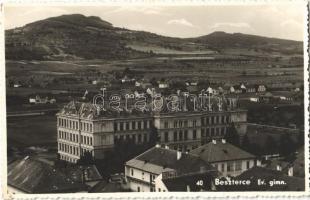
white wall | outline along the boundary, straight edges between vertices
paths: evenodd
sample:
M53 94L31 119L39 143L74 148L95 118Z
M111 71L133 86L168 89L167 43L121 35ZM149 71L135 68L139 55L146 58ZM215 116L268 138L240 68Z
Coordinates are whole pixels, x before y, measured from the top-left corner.
M155 180L155 191L158 192L159 192L160 189L160 192L168 192L168 190L162 180L162 174L160 174Z
M149 185L151 181L150 178L151 173L134 168L128 167L130 166L125 166L125 176L126 176L130 189L134 191L138 191L137 188L140 187L140 191L143 192L147 192L151 191L151 187ZM131 177L137 179L142 182L146 182L144 183L139 183L135 181L133 181L129 178L127 178L127 177ZM153 174L151 175L155 176L154 181L158 175ZM155 186L155 182L153 182L154 187ZM132 176L132 172L133 170L133 174Z
M236 171L235 169L235 165L237 161L233 161L223 162L212 163L212 164L215 168L217 165L217 170L222 173L222 176L237 176L244 172L244 171L248 170L247 167L247 161L249 161L249 169L255 166L255 160L242 160L241 166L241 170ZM227 170L227 166L228 162L233 162L233 170L232 170L228 172ZM222 163L224 166L224 171L222 171Z

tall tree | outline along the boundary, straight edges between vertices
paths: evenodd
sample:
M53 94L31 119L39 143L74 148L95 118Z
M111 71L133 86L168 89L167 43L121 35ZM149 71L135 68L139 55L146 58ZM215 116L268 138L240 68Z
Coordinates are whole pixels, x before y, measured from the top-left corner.
M264 149L264 153L266 154L270 154L279 153L279 148L277 143L274 138L275 137L273 137L269 135L266 140L266 144Z
M280 154L281 155L285 157L288 156L288 155L293 153L296 149L295 143L294 142L291 138L289 134L285 133L286 134L281 135L279 148Z
M94 164L94 159L91 152L86 151L86 152L83 153L83 154L77 162L77 164L82 165L87 165Z
M304 131L300 130L299 131L297 139L297 147L300 147L304 145Z
M251 150L251 145L250 141L248 137L248 135L245 135L242 139L241 146L244 150L249 151Z
M159 140L160 138L159 137L157 128L153 125L151 125L150 133L149 144L151 147L156 145L156 144Z
M224 138L225 140L226 138L226 141L234 145L239 146L240 146L240 138L239 134L238 134L234 123L232 123L229 128L228 127L227 133Z

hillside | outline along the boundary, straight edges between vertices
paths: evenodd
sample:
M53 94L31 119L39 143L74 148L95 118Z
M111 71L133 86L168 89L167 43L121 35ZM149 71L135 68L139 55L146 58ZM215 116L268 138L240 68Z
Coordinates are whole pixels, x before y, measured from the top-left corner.
M217 31L219 32L214 32L208 35L190 39L197 43L207 44L217 49L236 48L243 48L260 50L267 51L278 51L284 53L302 53L302 42L295 41L291 40L287 40L275 38L271 38L253 35L244 34L240 33L235 33L231 34L223 32Z
M142 31L135 31L114 27L112 24L94 16L87 17L79 14L73 14L50 18L34 22L18 28L6 30L5 34L6 38L6 58L14 60L53 60L76 59L110 59L108 60L146 57L163 54L178 55L212 54L220 52L227 48L257 49L265 51L277 51L285 53L291 53L302 52L302 43L300 42L249 35L241 34L229 34L222 32L217 32L201 37L184 39L161 36L156 34Z

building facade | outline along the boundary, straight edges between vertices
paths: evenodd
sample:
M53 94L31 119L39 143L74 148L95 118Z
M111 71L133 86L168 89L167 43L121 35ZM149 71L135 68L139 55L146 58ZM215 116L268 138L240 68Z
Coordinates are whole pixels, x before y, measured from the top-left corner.
M123 141L130 141L136 145L149 143L151 133L155 129L158 136L158 143L163 146L167 146L172 149L184 152L188 152L214 139L219 139L224 137L231 127L233 125L239 135L244 135L247 130L247 111L229 107L218 109L212 109L212 111L188 111L166 112L153 112L121 113L105 111L99 113L93 104L77 102L72 101L64 107L61 111L57 113L58 152L61 159L70 162L76 163L85 152L90 152L95 159L100 159L104 158L106 152L112 151L114 147Z
M219 139L224 137L233 123L235 128L240 135L244 135L246 131L247 114L245 110L235 110L231 111L224 111L204 112L192 113L188 112L166 113L162 114L158 114L154 116L154 124L158 131L160 139L159 143L163 146L167 145L171 148L175 150L184 151L182 152L190 151L195 148L212 140L213 139Z
M116 143L123 141L128 141L130 140L136 144L142 144L149 141L150 130L152 125L152 119L148 114L147 116L143 115L142 116L130 115L126 117L120 116L113 116L113 115L102 117L91 104L75 102L71 102L63 108L57 115L57 129L58 135L57 139L58 143L58 152L60 156L60 159L70 162L76 163L85 152L90 152L94 158L99 159L104 158L106 152L112 151Z

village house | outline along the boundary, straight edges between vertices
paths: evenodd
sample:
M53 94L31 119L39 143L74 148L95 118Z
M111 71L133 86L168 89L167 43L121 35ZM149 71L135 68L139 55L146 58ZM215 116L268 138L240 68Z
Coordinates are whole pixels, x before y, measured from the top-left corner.
M256 89L254 85L247 85L246 89L246 93L255 93L256 91Z
M194 81L186 81L185 83L187 91L190 92L197 92L198 90L198 82Z
M165 81L159 81L158 83L158 87L161 89L169 88L169 83Z
M18 88L23 86L22 85L18 83L14 83L13 86L14 88Z
M231 176L236 176L249 169L253 167L256 163L255 164L256 157L253 155L225 141L225 138L220 141L212 140L212 141L191 151L191 153L196 155L206 162L211 164L220 172L222 177Z
M32 104L52 104L56 103L56 99L54 98L49 99L48 97L43 98L38 95L34 96L36 97L30 97L29 99L29 103Z
M229 91L231 93L235 93L235 89L234 86L230 86Z
M125 176L129 185L130 189L137 192L167 192L169 187L165 184L167 179L172 178L187 176L194 174L204 173L207 178L209 182L207 185L212 185L211 183L213 174L216 174L217 172L210 164L204 161L197 156L193 155L189 153L183 153L179 151L172 150L167 147L161 149L160 145L156 145L156 146L150 149L125 163Z
M260 93L266 92L266 86L261 84L259 85L254 86L256 87L256 91Z
M239 84L241 85L235 85L230 87L230 93L241 94L241 93L245 93L246 91L246 86L243 84Z
M135 82L135 79L134 78L130 79L126 74L121 80L121 83L124 83L122 84L126 83L130 83Z

